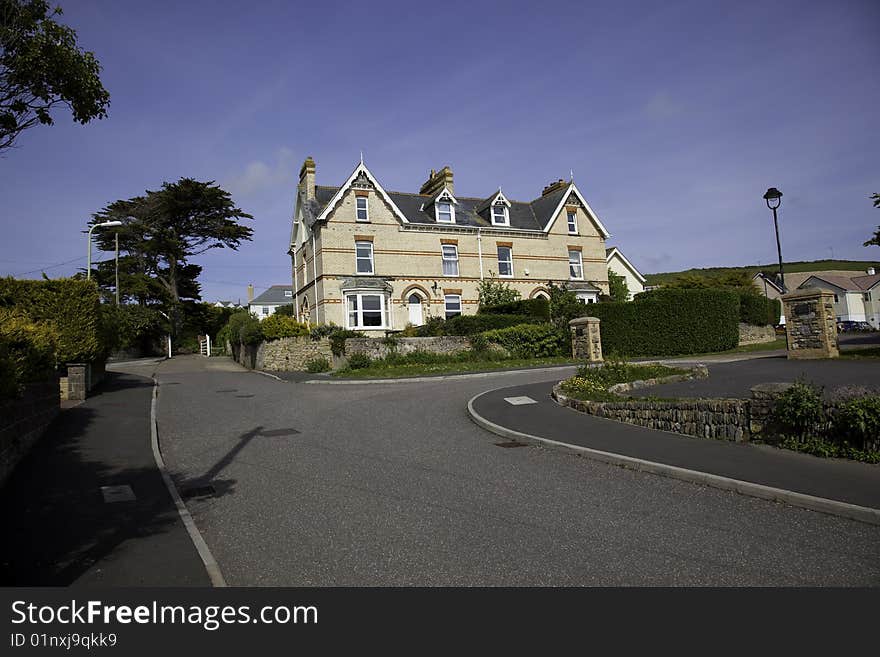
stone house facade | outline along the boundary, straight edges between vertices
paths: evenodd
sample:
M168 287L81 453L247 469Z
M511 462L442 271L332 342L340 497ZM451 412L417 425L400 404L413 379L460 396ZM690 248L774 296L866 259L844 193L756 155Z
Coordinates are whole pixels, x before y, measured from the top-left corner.
M559 180L545 187L541 196L530 202L510 201L500 189L484 198L456 197L452 170L448 167L432 172L418 193L387 192L362 161L344 183L337 187L315 185L316 163L308 157L300 170L290 245L294 299L299 319L314 324L330 323L375 335L423 323L429 318L475 313L478 306L478 284L490 276L507 283L524 298L547 297L548 283L565 284L586 303L597 301L599 295L608 293L605 241L610 235L573 182Z

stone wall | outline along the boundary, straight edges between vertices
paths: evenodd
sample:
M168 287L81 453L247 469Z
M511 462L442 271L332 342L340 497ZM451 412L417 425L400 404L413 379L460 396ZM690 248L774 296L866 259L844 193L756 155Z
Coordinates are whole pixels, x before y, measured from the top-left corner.
M469 338L462 336L440 336L436 337L408 337L387 339L379 338L348 338L345 342L345 353L348 357L353 354L364 354L373 359L385 358L392 350L400 354L405 354L419 351L440 354L453 354L468 350L471 346Z
M305 371L308 361L318 358L323 357L332 365L334 360L330 346L329 339L325 338L315 341L307 336L286 338L261 343L257 346L247 345L242 345L239 349L233 350L236 362L248 368L270 371Z
M830 358L839 356L836 316L833 301L834 296L832 292L814 288L809 288L802 290L797 290L782 297L786 328L789 359Z
M44 433L52 421L60 411L59 384L56 376L49 382L27 384L20 398L9 400L0 400L0 486L4 482L17 464Z
M757 326L745 323L739 323L739 346L773 342L776 340L776 333L774 327L770 326Z
M60 395L62 400L70 400L81 401L86 399L90 391L97 385L104 380L106 373L106 363L102 361L95 363L68 363L66 367L67 375L59 378Z

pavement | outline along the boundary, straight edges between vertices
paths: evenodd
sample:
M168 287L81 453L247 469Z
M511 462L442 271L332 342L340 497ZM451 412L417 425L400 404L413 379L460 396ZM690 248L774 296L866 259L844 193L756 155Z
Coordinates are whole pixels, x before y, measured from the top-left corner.
M3 538L0 542L0 584L10 586L209 586L210 580L157 469L152 453L150 429L151 378L111 372L88 400L63 410L43 437L16 468L0 492L0 515L3 519ZM105 502L102 486L129 486L135 499L127 501Z
M475 416L509 431L598 451L751 483L849 504L880 510L880 466L839 459L824 459L765 446L699 439L594 417L557 404L550 396L555 381L495 389L474 398L470 406ZM880 382L880 363L864 361L792 361L776 358L764 358L745 362L710 364L708 379L661 385L639 390L639 396L672 397L748 397L750 387L759 383L793 381L803 376L831 389L839 385L870 386ZM538 403L514 405L505 400L526 396Z

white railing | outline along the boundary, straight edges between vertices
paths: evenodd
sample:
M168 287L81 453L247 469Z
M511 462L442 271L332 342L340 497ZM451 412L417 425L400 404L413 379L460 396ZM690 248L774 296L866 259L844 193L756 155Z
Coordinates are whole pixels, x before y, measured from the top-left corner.
M203 336L199 336L199 346L201 355L208 357L212 356L212 348L210 336L207 335Z

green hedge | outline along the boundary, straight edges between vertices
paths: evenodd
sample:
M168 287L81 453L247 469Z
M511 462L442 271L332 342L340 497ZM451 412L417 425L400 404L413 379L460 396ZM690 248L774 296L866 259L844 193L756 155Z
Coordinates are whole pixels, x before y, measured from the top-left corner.
M564 354L566 342L564 334L548 324L521 324L516 326L484 332L480 336L488 342L497 344L505 348L514 358L537 358L558 356Z
M475 315L459 315L446 320L439 318L431 318L423 325L414 329L415 336L423 337L447 335L458 336L470 336L490 330L502 329L523 324L538 324L547 321L540 318L521 315L487 314L479 314Z
M738 345L739 301L737 293L728 290L706 289L663 289L637 295L633 302L614 302L589 305L584 313L599 318L603 352L607 354L615 353L627 356L666 356L721 351L734 348Z
M17 396L21 385L28 382L46 380L56 369L55 355L58 337L58 333L54 325L47 323L34 323L22 313L8 309L0 309L0 398L11 398Z
M534 299L521 299L514 302L484 307L481 306L478 311L479 315L491 314L512 315L524 315L539 318L545 321L549 321L550 317L550 305L548 299L540 298Z
M774 326L779 323L781 312L781 302L777 299L772 300L750 291L746 291L739 293L740 311L740 321L745 323L759 326L772 325Z
M261 325L262 333L267 341L276 340L282 338L291 337L306 336L310 334L310 330L308 325L297 322L295 318L291 316L281 315L276 313L262 320Z
M58 334L56 357L59 363L100 361L106 358L114 345L108 343L109 338L102 325L102 314L98 287L94 282L76 279L34 280L17 280L10 277L0 279L0 306L17 309L34 322L50 322L57 328Z

